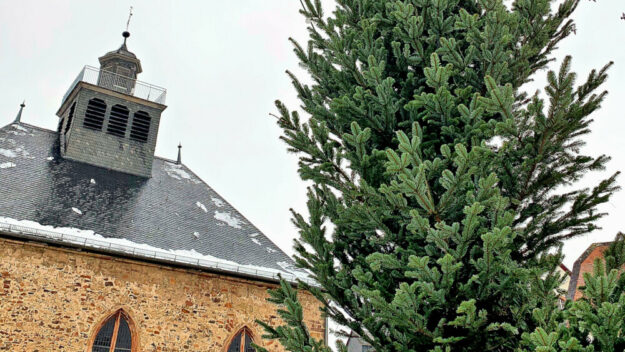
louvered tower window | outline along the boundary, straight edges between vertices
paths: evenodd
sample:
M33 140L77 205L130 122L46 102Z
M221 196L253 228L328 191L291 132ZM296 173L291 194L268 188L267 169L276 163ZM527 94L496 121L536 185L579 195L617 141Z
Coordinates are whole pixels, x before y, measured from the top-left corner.
M251 345L253 341L249 329L243 328L237 333L231 341L229 346L227 352L255 352L255 349Z
M66 125L65 124L64 135L65 133L66 135L70 128L72 123L75 110L76 102L74 102L70 108Z
M147 112L143 111L137 111L134 115L131 128L130 137L132 139L141 142L146 142L148 138L150 128L151 118Z
M84 127L97 130L101 130L102 128L107 106L103 100L96 98L92 98L94 99L89 100L85 115L85 118L83 124Z
M107 129L107 133L120 137L124 137L125 135L128 122L129 114L129 109L122 105L114 105L111 109L108 126Z
M132 335L128 319L124 312L120 310L108 319L100 328L93 342L91 350L93 352L132 352Z

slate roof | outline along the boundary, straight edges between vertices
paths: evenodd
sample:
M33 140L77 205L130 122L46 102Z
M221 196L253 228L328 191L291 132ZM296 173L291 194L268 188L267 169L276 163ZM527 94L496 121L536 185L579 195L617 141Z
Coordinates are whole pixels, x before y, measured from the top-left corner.
M235 209L184 165L176 165L173 161L156 157L153 166L152 178L147 179L63 159L58 154L58 136L56 132L22 123L0 127L0 216L20 220L29 220L44 225L92 230L96 233L108 238L126 239L138 244L145 244L165 250L193 250L203 255L208 255L237 263L284 271L284 266L293 264L292 260Z
M135 54L129 51L127 47L125 40L124 43L118 49L111 51L104 55L105 56L113 54L118 54L130 57L134 59L136 59L137 58Z

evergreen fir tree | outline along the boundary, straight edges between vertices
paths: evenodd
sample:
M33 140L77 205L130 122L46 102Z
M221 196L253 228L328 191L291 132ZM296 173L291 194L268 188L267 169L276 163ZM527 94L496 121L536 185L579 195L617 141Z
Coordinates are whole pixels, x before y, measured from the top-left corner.
M323 302L325 315L359 334L378 351L511 351L530 344L535 333L554 330L565 313L553 310L558 298L554 291L560 278L553 274L559 256L546 255L547 251L558 247L563 240L596 230L596 220L603 216L596 207L607 201L616 188L614 175L590 189L576 189L573 184L588 172L603 169L609 158L581 155L582 137L589 132L590 116L599 107L606 93L599 91L609 65L592 73L578 86L568 57L557 72L549 72L544 101L538 93L528 97L521 88L552 60L551 55L558 44L575 30L570 17L580 0L517 0L509 7L501 0L337 0L338 8L326 19L319 0L303 0L301 13L309 23L310 40L305 48L293 40L297 56L315 82L309 87L290 74L305 112L304 119L278 101L278 122L289 151L299 154L299 176L314 183L308 191L308 218L293 211L293 221L301 233L296 245L298 266L309 270L321 287L299 284ZM271 294L286 325L275 327L264 324L268 338L278 339L288 351L330 351L308 334L295 290L285 283Z

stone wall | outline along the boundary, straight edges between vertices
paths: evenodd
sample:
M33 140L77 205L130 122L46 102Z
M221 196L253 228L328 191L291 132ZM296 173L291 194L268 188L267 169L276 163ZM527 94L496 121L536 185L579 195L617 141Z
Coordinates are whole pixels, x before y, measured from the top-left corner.
M272 284L114 257L4 238L0 238L0 350L41 352L56 351L86 351L91 336L96 333L97 327L106 317L120 308L124 309L134 322L138 340L139 351L225 351L227 342L242 326L247 326L255 337L255 342L272 351L283 351L279 343L261 340L262 328L253 322L257 319L276 324L280 322L273 304L266 302L267 290ZM324 336L325 323L318 309L319 303L308 293L300 293L300 299L304 305L306 321L314 337L320 339Z

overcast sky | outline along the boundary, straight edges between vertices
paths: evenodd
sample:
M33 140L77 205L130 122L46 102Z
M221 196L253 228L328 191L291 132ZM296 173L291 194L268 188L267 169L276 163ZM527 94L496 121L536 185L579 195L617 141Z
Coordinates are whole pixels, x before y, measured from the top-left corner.
M58 121L55 113L66 90L84 65L99 66L97 57L120 46L130 4L134 7L128 46L142 62L143 72L138 79L167 88L167 109L163 115L156 150L158 156L175 159L178 141L183 143L183 162L238 209L286 252L292 254L292 240L296 233L290 221L289 208L305 209L305 186L296 174L296 158L286 153L285 146L278 139L280 131L268 114L274 112L273 101L280 98L292 108L297 108L296 96L284 71L288 69L302 74L287 39L290 35L304 43L306 36L305 24L298 12L299 0L181 1L18 1L0 0L0 125L9 124L14 117L22 100L27 100L22 121L54 130ZM622 106L625 99L625 22L619 19L625 5L615 0L584 1L576 13L577 34L570 37L558 51L559 58L570 53L573 57L573 67L583 79L591 69L600 67L610 60L616 61L606 87L610 93L601 111L596 114L586 151L594 155L605 153L614 157L606 173L589 177L584 181L588 186L625 165L625 120ZM625 192L619 192L604 209L611 214L601 221L602 230L566 243L566 264L569 268L590 243L612 239L618 230L625 230L621 217L625 209Z

